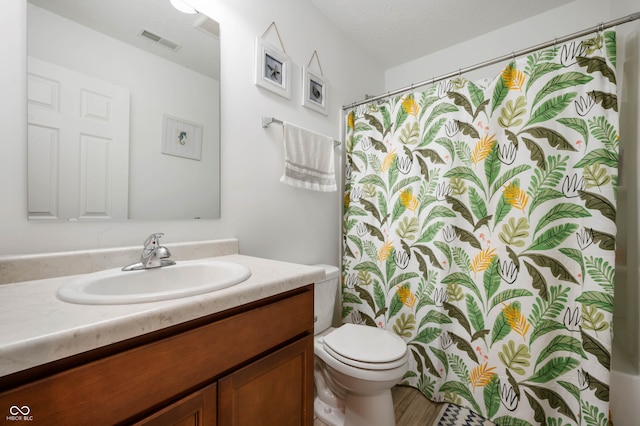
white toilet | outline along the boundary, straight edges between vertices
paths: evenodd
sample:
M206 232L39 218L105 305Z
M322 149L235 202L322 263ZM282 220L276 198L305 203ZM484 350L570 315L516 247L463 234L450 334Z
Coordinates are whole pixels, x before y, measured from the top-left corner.
M328 265L316 265L325 268L326 280L315 283L314 292L315 335L314 350L314 376L316 391L314 410L317 417L329 426L395 426L395 420L391 388L401 380L408 368L408 351L406 343L398 336L384 329L361 325L345 324L337 328L331 327L336 297L340 280L338 268Z

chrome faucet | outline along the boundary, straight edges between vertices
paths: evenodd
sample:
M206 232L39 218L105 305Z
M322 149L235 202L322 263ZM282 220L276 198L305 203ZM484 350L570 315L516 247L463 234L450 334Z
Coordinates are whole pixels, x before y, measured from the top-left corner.
M145 240L143 250L141 256L140 261L126 266L121 269L125 271L137 270L155 268L176 264L171 260L167 260L171 255L170 251L165 247L160 245L159 240L164 234L162 233L153 233Z

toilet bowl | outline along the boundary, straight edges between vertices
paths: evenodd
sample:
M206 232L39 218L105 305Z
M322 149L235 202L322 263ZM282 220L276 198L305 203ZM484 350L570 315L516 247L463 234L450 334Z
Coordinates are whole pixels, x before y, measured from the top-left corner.
M330 327L339 277L338 269L332 266L320 265L325 268L327 279L315 284L315 309L316 321L314 347L314 377L316 389L316 396L314 402L314 411L317 417L329 426L394 426L395 422L391 388L401 380L408 368L408 350L405 342L398 336L384 329L362 325L346 324L336 328Z

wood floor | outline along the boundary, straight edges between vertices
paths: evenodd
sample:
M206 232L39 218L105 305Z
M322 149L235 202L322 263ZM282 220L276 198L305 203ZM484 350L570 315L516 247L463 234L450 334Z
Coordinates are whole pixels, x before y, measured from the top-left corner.
M441 411L444 404L435 403L430 401L420 393L417 389L406 386L395 386L392 390L394 405L396 422L396 426L431 426L437 418ZM327 426L318 419L314 419L314 426Z

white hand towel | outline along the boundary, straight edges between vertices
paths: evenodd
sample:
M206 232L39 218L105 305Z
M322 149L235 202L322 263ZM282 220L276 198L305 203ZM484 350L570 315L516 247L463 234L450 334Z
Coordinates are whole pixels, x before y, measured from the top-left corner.
M284 121L283 125L284 133L284 173L280 181L293 186L317 191L328 192L337 190L334 166L334 142L332 138L299 127Z

